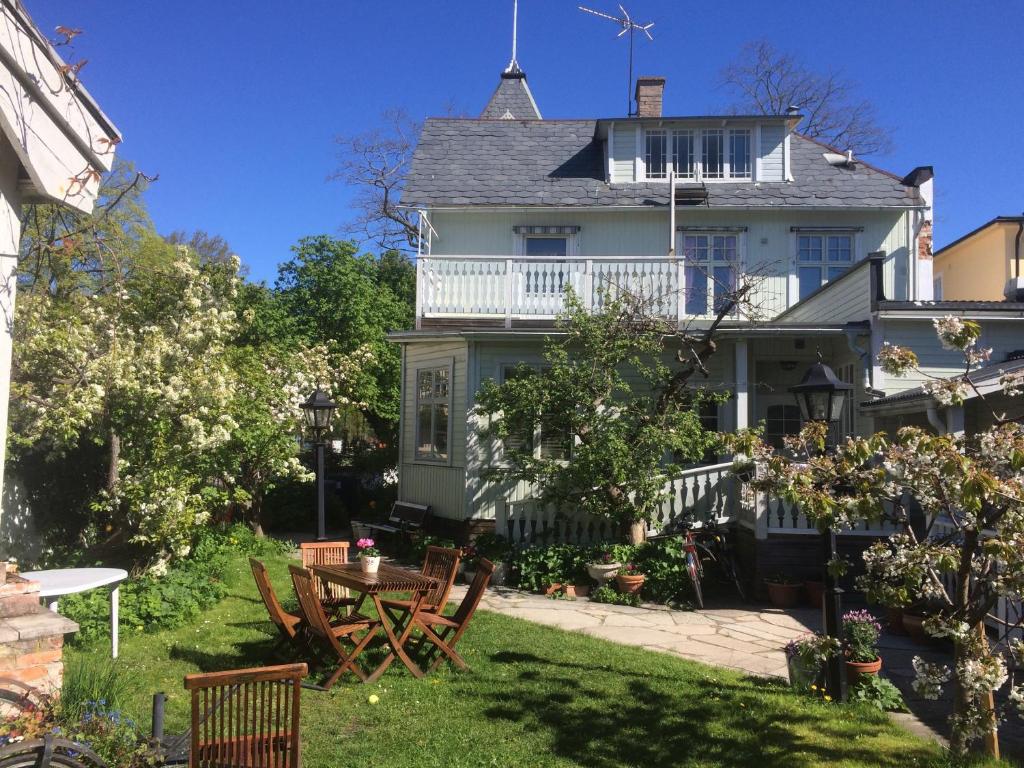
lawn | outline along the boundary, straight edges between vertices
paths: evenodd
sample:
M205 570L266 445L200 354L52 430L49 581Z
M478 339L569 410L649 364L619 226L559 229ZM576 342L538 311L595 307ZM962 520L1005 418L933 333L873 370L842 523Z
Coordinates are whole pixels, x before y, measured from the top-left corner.
M303 749L306 768L385 765L391 768L450 768L476 766L544 766L602 768L669 766L935 766L947 764L938 747L912 737L875 710L837 706L794 695L783 685L484 612L478 614L460 646L473 671L459 674L449 669L417 681L396 665L374 686L356 685L352 676L329 692L303 691ZM124 710L148 728L152 692L163 690L169 695L167 732L184 730L188 710L181 679L186 673L260 665L273 639L246 562L240 557L229 573L230 596L189 627L123 638L120 663L131 679ZM110 651L102 642L94 647L72 647L68 654L70 663L100 662ZM277 556L266 561L279 593L288 596L287 559ZM368 703L369 694L379 694L377 705Z

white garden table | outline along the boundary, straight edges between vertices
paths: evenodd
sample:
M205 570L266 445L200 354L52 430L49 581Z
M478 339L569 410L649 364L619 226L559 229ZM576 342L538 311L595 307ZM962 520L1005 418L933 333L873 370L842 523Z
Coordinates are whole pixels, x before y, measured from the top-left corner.
M48 608L54 612L58 612L58 600L60 596L82 592L106 586L111 586L111 624L112 658L118 658L118 638L119 584L128 578L127 570L111 568L68 568L23 572L22 577L40 583L40 596L46 600Z

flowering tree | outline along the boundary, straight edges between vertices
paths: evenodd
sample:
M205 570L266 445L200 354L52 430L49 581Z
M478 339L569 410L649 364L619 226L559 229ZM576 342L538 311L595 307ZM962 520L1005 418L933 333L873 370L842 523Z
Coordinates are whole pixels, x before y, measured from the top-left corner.
M953 682L952 748L962 754L984 736L994 745L994 730L1005 711L991 706L992 694L1008 684L1008 661L1021 660L1022 643L1007 639L1011 630L1021 628L1020 616L1008 622L995 645L988 640L983 623L1002 597L1018 605L1024 596L1024 426L993 411L991 427L976 434L934 434L916 427L904 427L891 437L882 433L864 438L851 438L831 452L825 452L826 429L820 424L811 424L789 442L790 456L775 454L752 432L733 437L734 447L755 455L764 469L754 486L800 504L806 515L824 529L840 529L859 521L889 518L900 525L900 532L871 546L864 554L866 572L859 583L870 599L891 606L918 606L926 616L924 627L932 636L950 638L955 646L952 665L936 665L915 658L915 689L926 697L937 698L948 681ZM969 374L988 359L992 351L978 347L979 325L948 316L934 322L942 346L963 353L963 373L948 379L929 378L924 388L942 405L960 405L971 395L984 404L986 396ZM914 371L925 377L912 350L887 344L879 355L883 370L895 376ZM923 536L914 532L904 500L911 497L921 505L927 521ZM1001 392L1012 395L1021 392L1021 377L1005 374L1000 378ZM1013 708L1024 709L1024 687L1010 683L1008 701Z

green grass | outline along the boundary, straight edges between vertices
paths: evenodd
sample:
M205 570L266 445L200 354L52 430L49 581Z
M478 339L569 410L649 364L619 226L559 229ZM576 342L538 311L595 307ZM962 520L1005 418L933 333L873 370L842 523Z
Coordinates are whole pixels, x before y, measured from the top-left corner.
M947 764L937 746L912 737L875 710L853 706L839 707L795 695L783 685L488 613L478 613L460 648L473 670L462 674L446 669L417 681L396 664L375 686L357 685L351 675L329 693L303 691L303 746L305 768L385 765L391 768L459 768L473 766L544 766L602 768L681 766L746 766L798 768L817 766L937 766ZM120 663L130 680L130 688L120 696L127 714L148 728L152 692L169 693L167 732L185 730L188 707L181 682L184 674L265 664L273 638L245 560L240 557L228 574L229 597L188 627L124 638ZM71 664L97 662L110 651L103 643L69 649ZM278 556L266 562L280 594L287 595L287 559ZM379 694L379 704L368 703L369 694Z

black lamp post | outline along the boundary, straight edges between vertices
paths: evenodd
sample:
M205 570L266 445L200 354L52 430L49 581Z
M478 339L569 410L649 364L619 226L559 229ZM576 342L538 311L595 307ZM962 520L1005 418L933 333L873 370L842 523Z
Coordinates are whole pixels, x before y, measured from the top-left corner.
M324 391L316 389L302 405L306 426L314 438L316 455L317 499L317 541L327 540L325 513L326 494L325 481L325 439L329 431L331 419L336 405Z
M819 352L819 360L808 369L800 383L790 388L796 399L804 421L826 422L830 428L841 420L844 405L852 386L838 379L832 369L823 363ZM822 530L823 580L825 585L823 607L825 631L829 637L842 639L842 616L841 599L842 591L828 564L837 558L835 529ZM835 655L829 659L826 669L826 690L836 701L845 701L847 693L845 667L841 655Z

